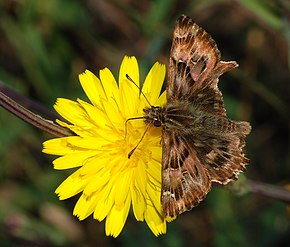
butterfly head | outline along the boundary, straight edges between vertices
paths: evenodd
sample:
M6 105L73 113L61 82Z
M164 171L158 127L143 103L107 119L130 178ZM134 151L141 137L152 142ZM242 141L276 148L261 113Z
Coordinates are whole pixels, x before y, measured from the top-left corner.
M143 109L145 122L148 123L152 124L156 127L159 127L163 125L164 121L164 117L163 108L159 106L153 106L151 107L147 107Z

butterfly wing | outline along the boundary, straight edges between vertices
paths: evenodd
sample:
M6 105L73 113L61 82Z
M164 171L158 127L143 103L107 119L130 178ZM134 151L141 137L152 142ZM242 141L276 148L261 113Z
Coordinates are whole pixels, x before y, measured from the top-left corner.
M163 161L162 184L162 194L161 199L164 215L167 217L173 217L191 209L199 203L205 196L211 188L211 184L207 170L202 165L196 154L195 150L190 147L186 142L173 132L163 132Z
M201 28L190 18L183 15L177 21L174 29L173 38L170 55L167 90L167 98L168 102L189 101L196 105L202 105L203 108L209 112L217 113L224 116L226 115L222 95L217 86L219 76L224 73L238 66L236 62L232 61L228 62L220 61L220 53L215 42L207 32Z
M245 144L244 138L250 133L250 125L246 122L240 122L232 121L227 118L222 95L217 85L219 76L237 66L236 62L228 62L220 61L220 53L215 42L210 35L192 21L189 17L181 16L177 21L174 31L169 64L167 91L167 105L164 110L163 137L163 169L162 202L163 210L166 216L175 216L195 206L204 198L211 188L211 181L225 184L236 178L237 173L244 170L244 166L248 161L245 157L242 149Z
M204 118L208 119L204 123L203 128L193 128L188 132L183 134L183 138L192 145L198 158L208 173L211 181L222 184L226 184L231 181L237 178L237 174L245 170L245 166L249 161L245 156L243 149L245 145L245 138L250 132L251 128L248 122L241 121L240 122L214 116L206 115L205 113Z

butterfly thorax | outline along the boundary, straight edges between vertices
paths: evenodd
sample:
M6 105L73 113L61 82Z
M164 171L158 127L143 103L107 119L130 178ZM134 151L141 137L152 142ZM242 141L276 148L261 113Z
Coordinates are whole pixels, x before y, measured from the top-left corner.
M169 130L170 131L175 131L176 133L190 131L194 128L204 127L205 122L211 117L207 116L205 112L201 110L196 106L189 102L177 102L175 103L169 103L163 107L157 106L148 107L143 109L144 114L145 122L153 125L156 127L162 127L165 131Z
M150 107L147 107L143 109L145 122L151 124L152 124L156 127L160 127L164 125L164 108L163 108L159 106L154 106Z

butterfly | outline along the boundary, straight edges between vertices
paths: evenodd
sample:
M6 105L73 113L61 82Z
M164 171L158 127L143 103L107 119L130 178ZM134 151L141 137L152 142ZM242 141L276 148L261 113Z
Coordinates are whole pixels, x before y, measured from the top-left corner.
M207 32L200 27L189 17L183 15L177 20L174 30L169 62L168 81L166 89L167 93L167 103L164 107L152 106L143 109L145 122L154 126L162 128L162 182L161 201L164 217L174 217L191 209L204 199L210 190L213 182L224 185L237 178L238 173L245 170L245 166L249 161L244 154L245 138L251 131L250 123L243 121L235 121L228 119L224 105L223 97L218 87L219 76L239 65L234 61L225 62L220 60L220 53L215 42Z

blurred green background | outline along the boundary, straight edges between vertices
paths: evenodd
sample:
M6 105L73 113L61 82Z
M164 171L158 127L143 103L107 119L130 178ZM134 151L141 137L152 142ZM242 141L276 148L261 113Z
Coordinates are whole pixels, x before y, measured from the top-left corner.
M221 51L223 60L235 60L240 64L239 68L223 76L220 85L223 92L228 113L231 118L250 121L253 127L247 146L247 156L252 160L245 174L247 178L285 187L290 182L289 147L289 118L290 76L289 72L290 12L290 1L236 0L191 0L162 0L158 1L134 0L86 0L82 1L54 0L0 0L0 80L18 92L52 110L52 106L57 97L86 99L78 81L78 75L87 68L98 74L98 70L108 66L117 77L120 64L124 55L135 55L140 63L142 79L156 60L168 64L170 45L175 20L182 14L187 14L212 35ZM61 202L53 192L56 188L71 171L55 171L50 163L54 158L41 153L42 142L52 137L32 127L0 108L0 246L156 246L215 246L219 247L240 246L290 246L290 209L287 204L252 193L238 193L223 187L216 187L210 192L205 201L191 211L182 215L175 221L169 224L167 234L156 238L144 223L137 222L131 214L123 231L117 239L105 236L103 223L96 222L91 217L81 222L71 214L77 197ZM234 185L246 189L247 180L242 176Z

